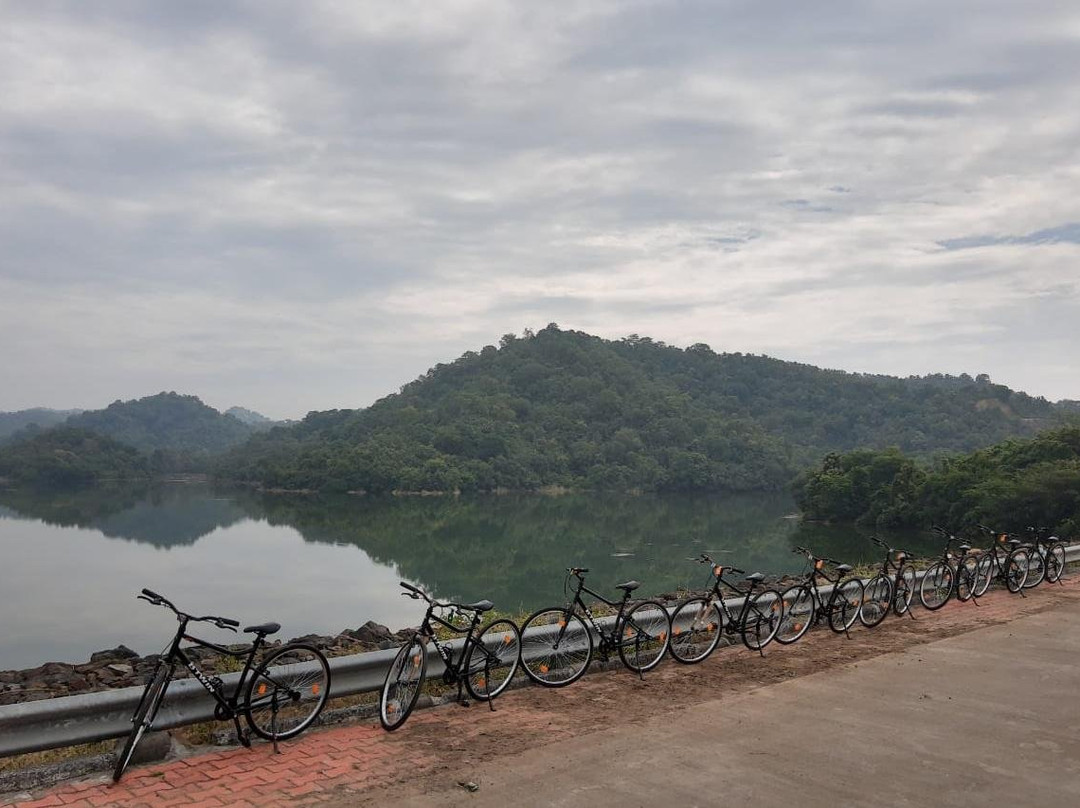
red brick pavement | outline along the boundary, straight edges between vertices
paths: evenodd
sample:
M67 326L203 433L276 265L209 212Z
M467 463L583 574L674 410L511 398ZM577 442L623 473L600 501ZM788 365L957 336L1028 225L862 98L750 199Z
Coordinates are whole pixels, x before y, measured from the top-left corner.
M935 614L917 608L918 621L891 618L873 631L858 630L849 642L825 630L813 632L794 646L771 648L767 661L749 653L719 654L698 666L662 665L642 682L622 670L591 676L567 689L528 688L505 694L494 714L481 705L464 712L452 707L420 711L398 733L388 734L373 722L312 731L283 745L276 756L269 744L204 753L163 763L130 768L119 784L112 784L107 776L59 785L38 796L2 803L23 808L114 806L197 807L353 805L381 801L386 786L419 777L456 777L481 758L517 751L671 708L667 695L677 688L682 706L738 690L761 686L793 676L957 634L985 625L1003 622L1080 597L1080 576L1072 576L1065 587L1039 587L1023 600L1000 591L989 594L978 608L953 602Z

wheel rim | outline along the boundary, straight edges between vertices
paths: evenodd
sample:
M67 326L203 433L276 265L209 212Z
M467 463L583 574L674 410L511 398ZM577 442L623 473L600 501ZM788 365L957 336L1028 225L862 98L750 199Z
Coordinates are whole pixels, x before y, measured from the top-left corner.
M621 625L620 647L625 662L634 670L648 670L658 663L667 649L670 638L670 620L664 607L660 603L646 602L634 607Z
M897 579L897 590L894 605L894 609L897 615L902 615L906 613L909 608L914 595L916 582L916 574L914 568L910 566L905 566L901 572Z
M510 684L519 662L521 649L520 636L516 627L508 621L497 621L486 628L477 639L478 645L471 650L468 671L468 679L471 691L477 698L493 698Z
M271 657L256 672L250 686L248 709L253 727L269 736L282 737L297 734L309 725L320 712L328 696L329 684L329 672L321 655L313 648L299 646L294 648L287 647Z
M678 660L685 662L697 662L707 657L714 649L718 641L721 629L721 616L717 608L704 598L684 602L672 616L671 639L670 649L673 656Z
M880 574L872 579L865 589L863 601L859 616L861 621L867 626L874 626L880 623L888 612L892 600L889 580Z
M953 580L952 569L941 563L932 566L925 574L920 585L920 598L925 608L932 609L944 604L951 591Z
M576 615L559 610L548 610L535 615L527 621L521 632L521 651L522 663L531 677L545 684L565 684L580 676L591 657L591 639L583 622Z
M747 646L753 650L759 650L772 641L780 627L783 613L783 602L778 592L767 590L754 597L748 610L743 630L744 641Z
M425 667L425 649L422 643L414 640L397 655L388 674L380 705L380 716L383 723L387 728L396 727L406 719L419 693L422 684Z
M783 604L783 612L776 639L782 643L793 642L804 634L809 628L814 616L813 596L808 588L799 587L785 591L782 596Z
M862 605L864 592L862 583L855 579L850 579L840 585L839 593L835 599L833 606L839 616L839 626L843 631L849 630L859 616Z

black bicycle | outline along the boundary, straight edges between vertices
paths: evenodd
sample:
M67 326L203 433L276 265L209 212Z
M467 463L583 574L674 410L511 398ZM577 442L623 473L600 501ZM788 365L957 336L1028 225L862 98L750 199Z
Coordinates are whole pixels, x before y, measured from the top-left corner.
M330 672L326 657L314 646L298 643L275 648L252 670L256 655L268 637L281 629L277 622L246 627L243 631L257 635L250 646L235 650L189 635L186 630L191 622L205 622L236 632L238 621L216 616L196 617L180 611L166 598L145 588L138 598L173 610L179 624L175 635L146 686L132 720L133 727L117 760L112 781L119 781L138 743L153 724L178 664L182 664L216 701L215 716L218 720L233 720L240 744L250 747L249 733L241 729L239 718L243 716L249 728L257 735L275 743L296 736L315 721L329 696ZM226 694L225 684L219 677L205 675L180 646L183 640L221 655L245 660L232 694Z
M740 636L747 648L759 652L773 640L780 625L782 606L780 593L772 588L754 591L762 582L764 576L760 572L744 576L749 586L744 590L722 577L728 573L745 575L745 571L735 567L720 565L703 552L695 561L710 566L710 589L707 594L691 596L681 601L672 612L670 654L678 662L689 664L701 662L715 650L722 633ZM744 600L737 616L730 611L721 590L721 583Z
M395 730L403 724L414 708L426 676L427 644L432 642L444 665L443 681L446 686L457 685L457 700L464 705L469 704L463 696L462 687L475 699L488 702L493 711L492 700L510 684L520 661L520 632L512 621L504 619L495 620L478 633L483 614L494 607L488 599L466 604L437 601L419 588L402 581L400 586L407 590L403 596L426 601L428 606L420 627L401 648L391 664L380 695L379 714L381 725L388 731ZM460 654L455 658L452 649L439 640L436 629L438 625L455 634L465 634ZM468 625L462 626L454 622L464 613L472 614ZM446 617L436 611L450 610Z
M910 605L914 594L917 576L914 568L908 561L910 555L908 551L891 547L879 537L871 536L870 540L885 551L880 571L866 583L863 601L859 616L860 621L867 627L874 627L884 620L890 609L898 616L910 613Z
M781 644L789 644L799 640L824 614L830 628L836 633L846 633L859 617L865 587L858 577L844 578L852 571L852 567L829 558L815 555L807 548L795 547L792 552L806 556L810 568L804 575L804 580L791 586L782 593L783 612L780 627L774 639ZM833 587L827 601L823 600L818 583L819 577ZM825 569L826 562L834 567L835 578L829 576Z
M984 525L976 524L977 528L991 538L991 545L982 552L977 563L975 595L980 596L986 591L995 578L1003 582L1009 592L1022 594L1030 568L1029 552L1018 539L1006 533L999 533Z
M671 620L664 606L655 600L643 600L630 607L630 594L641 585L635 580L615 585L625 593L620 601L609 600L586 586L584 576L589 570L585 568L568 568L567 585L573 577L576 582L572 597L566 605L541 609L529 616L522 626L522 664L528 676L537 683L551 687L565 686L575 681L584 674L591 661L594 651L593 632L599 639L599 652L606 661L612 652L617 652L624 665L640 675L660 662L668 648L671 630ZM597 620L582 598L583 591L617 611L610 630ZM589 621L588 627L582 615Z
M1064 569L1066 556L1064 543L1056 536L1049 535L1049 529L1044 527L1028 527L1027 532L1029 539L1023 544L1028 550L1030 560L1027 579L1024 588L1032 588L1045 580L1051 583L1059 582Z
M919 591L920 601L925 608L932 611L942 608L953 595L961 602L977 599L985 589L981 586L982 574L979 565L979 557L971 553L971 547L942 527L935 525L931 529L946 539L941 558L926 569L920 582ZM952 551L955 543L957 552Z

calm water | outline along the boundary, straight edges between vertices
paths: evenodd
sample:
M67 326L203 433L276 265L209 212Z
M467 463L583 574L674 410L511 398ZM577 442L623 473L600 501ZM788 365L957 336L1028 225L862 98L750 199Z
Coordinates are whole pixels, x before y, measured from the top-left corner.
M140 491L93 491L44 497L0 491L0 582L4 617L0 635L0 669L30 667L46 661L84 662L91 652L123 643L143 654L156 652L167 642L175 625L167 611L134 599L143 586L162 593L187 612L220 614L246 622L280 621L286 638L312 633L329 634L373 620L395 628L416 624L422 612L419 603L399 596L398 580L410 580L443 598L490 599L502 610L529 610L561 600L566 566L590 567L589 583L602 592L628 577L642 581L642 592L656 593L704 583L704 569L686 559L705 550L748 570L776 573L801 569L793 544L811 545L823 554L853 561L873 559L874 547L852 531L799 527L790 498L778 495L679 496L496 496L369 499L272 496L216 492L207 487L179 485ZM225 634L209 628L205 636L223 638Z

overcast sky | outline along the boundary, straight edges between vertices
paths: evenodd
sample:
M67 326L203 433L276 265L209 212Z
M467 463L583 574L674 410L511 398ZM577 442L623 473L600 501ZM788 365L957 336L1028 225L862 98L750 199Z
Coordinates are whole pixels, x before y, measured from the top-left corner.
M441 362L549 321L613 339L637 332L681 347L694 343L855 371L897 374L988 372L994 380L1050 399L1080 395L1080 4L1034 0L791 2L487 2L267 2L0 1L0 409L93 407L168 390L194 394L218 409L241 404L274 417L300 417L309 410L365 406Z

